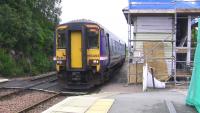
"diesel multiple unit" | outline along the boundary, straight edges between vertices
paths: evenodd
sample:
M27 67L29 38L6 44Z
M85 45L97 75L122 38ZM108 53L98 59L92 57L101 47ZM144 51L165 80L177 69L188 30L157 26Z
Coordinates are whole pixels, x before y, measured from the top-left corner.
M125 52L126 48L125 43L118 39L117 37L100 25L94 22L86 20L78 20L74 21L64 24L58 25L56 29L55 36L55 55L54 59L56 62L56 66L57 74L60 84L66 88L72 89L89 88L102 83L110 78L111 76L110 72L125 61Z

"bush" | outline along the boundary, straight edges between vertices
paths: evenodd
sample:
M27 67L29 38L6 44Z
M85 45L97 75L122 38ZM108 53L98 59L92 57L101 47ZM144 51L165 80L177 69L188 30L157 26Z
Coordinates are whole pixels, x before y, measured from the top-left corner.
M0 0L0 58L0 74L6 76L30 75L34 75L46 72L51 70L53 66L53 62L47 59L53 54L53 40L54 28L59 22L59 17L61 13L61 8L60 6L61 0L4 0ZM10 51L14 51L14 54L9 54Z
M26 58L24 57L19 59L15 61L5 50L0 49L0 74L4 75L2 76L10 77L26 75L36 75L42 73L49 72L47 71L52 71L54 69L53 62L53 61L48 59L47 55L44 54L39 52L34 54L31 59L33 60L30 60L30 58Z
M31 72L31 64L29 59L24 57L20 59L19 59L17 63L17 64L20 68L21 66L23 70L24 71L22 72L27 74Z
M32 60L33 58L32 64L31 68L32 66L32 74L34 75L38 73L42 73L47 72L53 70L53 61L48 59L48 56L47 55L43 53L38 52L34 54Z
M15 59L14 61L11 56L7 53L6 52L5 50L0 49L0 73L5 76L12 76L10 75L14 76L18 75L23 74L23 71L21 67L16 65Z

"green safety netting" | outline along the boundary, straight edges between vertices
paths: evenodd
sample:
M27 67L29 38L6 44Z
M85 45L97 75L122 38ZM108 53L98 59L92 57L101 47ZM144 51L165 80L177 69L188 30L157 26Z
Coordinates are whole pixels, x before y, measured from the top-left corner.
M190 85L187 96L186 100L186 104L188 105L195 106L195 107L199 113L200 113L200 19L198 19L198 30L197 41L197 45L195 53L194 62L194 66L192 74L192 78L190 84Z

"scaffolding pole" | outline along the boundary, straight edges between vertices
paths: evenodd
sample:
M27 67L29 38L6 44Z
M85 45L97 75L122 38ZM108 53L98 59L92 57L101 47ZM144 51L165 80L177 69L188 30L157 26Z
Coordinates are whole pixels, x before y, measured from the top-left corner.
M191 20L192 22L191 17L192 16L188 16L188 31L187 35L188 33L187 44L187 67L188 65L190 68L191 63L190 65L191 61L191 25L192 27Z
M131 40L130 42L131 38L131 20L130 13L128 13L128 67L127 80L128 83L127 84L131 83L130 82L130 58L131 60L130 56L131 57L130 51L131 53Z
M177 83L176 78L176 40L177 26L177 13L175 13L174 18L174 30L173 34L174 32L173 39L174 42L172 42L172 57L175 59L172 59L172 75L174 78L174 83L176 87L176 81Z

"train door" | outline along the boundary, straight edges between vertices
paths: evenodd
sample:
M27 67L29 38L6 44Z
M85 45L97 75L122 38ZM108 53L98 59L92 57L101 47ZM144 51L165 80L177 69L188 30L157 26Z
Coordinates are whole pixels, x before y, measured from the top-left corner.
M82 36L81 31L72 31L71 34L70 38L71 36L71 68L82 68Z

